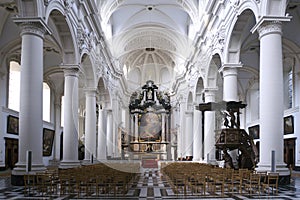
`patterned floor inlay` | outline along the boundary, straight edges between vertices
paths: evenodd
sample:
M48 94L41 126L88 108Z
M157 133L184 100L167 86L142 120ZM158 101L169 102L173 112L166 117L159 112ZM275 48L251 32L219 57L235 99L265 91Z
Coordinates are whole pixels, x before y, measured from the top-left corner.
M230 193L225 191L223 196L219 191L214 194L208 192L204 195L199 193L193 193L186 187L185 195L183 190L176 195L167 180L160 172L157 168L151 168L149 169L145 169L131 185L126 194L118 194L114 195L113 193L107 194L99 194L93 193L88 195L83 192L80 195L76 194L60 194L60 191L56 194L52 194L38 193L35 189L31 190L29 196L28 194L24 195L24 187L18 186L11 186L10 181L10 177L0 177L0 199L15 199L19 200L32 199L53 199L57 200L78 199L124 199L137 200L178 199L210 199L208 200L216 199L237 200L258 199L289 200L293 200L300 199L300 177L294 177L292 179L291 184L284 186L280 186L278 190L278 194L272 194L260 193L262 194L255 193L251 195L247 193Z

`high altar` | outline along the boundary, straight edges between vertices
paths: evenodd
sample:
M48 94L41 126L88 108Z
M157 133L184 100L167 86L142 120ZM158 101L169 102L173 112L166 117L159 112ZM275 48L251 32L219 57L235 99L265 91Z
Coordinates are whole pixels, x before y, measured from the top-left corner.
M130 130L127 139L129 140L127 143L122 145L131 159L155 158L157 159L164 160L169 159L168 152L170 152L170 147L169 143L170 139L170 111L171 107L170 102L170 95L166 92L158 91L158 87L154 83L153 81L149 80L145 84L140 91L136 91L131 95L129 107L130 117Z

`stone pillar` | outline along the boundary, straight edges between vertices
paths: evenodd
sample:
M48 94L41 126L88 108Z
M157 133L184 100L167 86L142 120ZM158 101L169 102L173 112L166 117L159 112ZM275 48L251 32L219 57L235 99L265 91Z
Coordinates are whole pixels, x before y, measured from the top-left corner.
M113 155L113 126L112 110L110 109L108 109L107 112L107 141L106 146L107 144L107 155L108 157L112 157Z
M185 128L185 149L186 159L188 160L192 160L193 158L193 111L189 110L185 112L186 125Z
M193 116L194 114L193 121L193 156L193 160L196 161L201 161L202 159L203 144L202 143L202 115L201 111L200 111L195 108L194 111Z
M131 138L130 142L134 142L134 115L130 113L129 115L130 117L130 130L128 134L129 134Z
M284 145L283 134L283 118L284 114L283 101L283 72L282 49L282 24L278 21L270 21L261 23L257 29L259 34L260 46L260 79L259 83L260 89L260 161L258 165L258 170L269 171L271 170L271 152L275 150L275 161L276 171L283 175L289 173L283 160Z
M116 93L115 98L112 99L113 111L113 121L112 119L113 125L113 157L116 158L120 158L121 156L120 151L121 145L121 138L119 128L120 123L121 125L121 115L119 102L121 101L118 93Z
M210 163L215 164L216 160L215 155L215 149L216 151L215 144L215 111L205 111L204 114L204 160L208 163ZM206 90L204 96L205 94L205 103L211 102L215 102L215 91L213 90Z
M138 123L139 119L138 121L138 116L139 114L138 113L134 113L134 142L138 142L139 128Z
M54 154L53 161L56 162L60 161L60 146L61 140L60 142L61 132L62 132L61 129L61 95L57 95L55 98L54 108L55 114L55 131L54 148L53 150Z
M239 101L238 94L238 83L237 81L238 67L242 67L242 65L240 64L224 64L221 69L221 70L223 73L223 100L226 101Z
M92 156L95 157L96 155L96 90L92 88L93 89L86 89L86 108L85 127L85 160L91 162Z
M66 168L75 167L79 165L78 154L78 74L79 68L75 66L70 66L66 65L62 67L64 71L65 80L64 91L64 119L63 142L63 159L60 165L61 168Z
M99 106L98 123L98 144L97 159L100 160L105 160L107 159L106 154L107 149L106 144L107 139L106 135L105 126L106 124L104 122L104 111L101 106Z
M179 110L179 123L180 125L178 133L178 157L180 157L182 159L186 157L186 155L185 148L184 148L186 144L185 143L185 129L186 123L185 119L186 103L183 99L180 103Z
M239 101L238 92L238 79L237 81L238 68L243 66L240 64L236 64L230 63L232 64L225 64L223 65L221 70L223 73L223 100L227 102L232 101ZM237 149L229 152L229 153L232 158L235 168L238 168L238 163L237 159L238 155L238 151Z
M46 169L43 164L43 146L42 148L43 140L43 122L42 118L43 92L43 39L46 31L43 22L20 22L22 42L21 51L21 68L20 101L19 124L19 155L17 164L12 173L12 185L18 185L17 180L15 182L14 176L22 175L26 173L26 151L32 151L32 171L42 171Z

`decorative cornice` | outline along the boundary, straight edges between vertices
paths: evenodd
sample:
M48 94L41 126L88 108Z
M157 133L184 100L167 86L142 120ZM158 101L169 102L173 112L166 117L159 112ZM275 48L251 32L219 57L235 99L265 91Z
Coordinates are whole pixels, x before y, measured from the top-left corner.
M286 22L290 21L292 17L290 16L264 16L260 18L256 24L250 31L250 32L254 33L255 31L259 29L259 27L263 24L267 22Z
M282 35L282 22L280 21L273 21L269 22L266 22L260 25L257 29L259 34L259 38L261 38L266 35L272 33L277 33L281 35Z
M227 71L236 71L236 69L240 68L244 65L241 63L225 63L227 64L223 64L219 70L217 71L225 73L223 72Z
M62 68L64 72L64 76L66 77L67 76L72 76L79 77L79 73L80 69L79 71L79 66L73 65L68 65L64 64L66 65L61 65L61 69Z
M32 34L40 37L43 38L46 33L48 34L52 34L51 30L50 29L43 19L39 18L20 18L16 17L12 19L15 23L21 27L21 36L24 34Z

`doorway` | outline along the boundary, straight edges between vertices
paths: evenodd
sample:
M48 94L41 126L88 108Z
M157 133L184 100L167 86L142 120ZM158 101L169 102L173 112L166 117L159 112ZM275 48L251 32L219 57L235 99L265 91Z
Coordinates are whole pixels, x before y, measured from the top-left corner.
M13 169L18 161L18 139L6 138L5 139L5 167L8 168Z
M292 168L293 170L295 166L295 147L296 139L294 138L291 139L285 139L284 142L284 161L287 165L287 166Z

